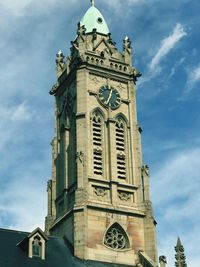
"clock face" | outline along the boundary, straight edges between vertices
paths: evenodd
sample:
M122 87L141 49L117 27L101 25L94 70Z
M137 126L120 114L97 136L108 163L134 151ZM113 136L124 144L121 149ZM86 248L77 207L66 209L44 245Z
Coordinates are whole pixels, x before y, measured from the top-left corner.
M121 98L119 93L116 89L111 87L112 86L104 86L100 88L98 96L99 100L104 106L109 107L112 109L116 109L120 106L121 102Z

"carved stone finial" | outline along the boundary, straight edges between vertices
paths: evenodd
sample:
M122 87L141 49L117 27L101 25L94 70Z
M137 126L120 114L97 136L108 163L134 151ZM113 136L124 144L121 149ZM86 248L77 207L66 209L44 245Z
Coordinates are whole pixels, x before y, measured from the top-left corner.
M59 51L56 55L56 64L57 76L60 76L64 68L65 62L64 63L64 58L65 58L61 50L59 50Z
M82 27L79 21L78 26L77 35L81 37L85 36L86 29L84 25Z
M178 267L187 267L186 261L186 257L184 252L184 248L181 242L180 238L178 238L176 247L175 248L176 253L175 256L176 261L175 262L175 266Z
M130 39L126 36L123 42L125 44L123 46L124 50L129 49L127 50L131 49L131 43Z
M95 5L95 1L94 0L90 0L91 2L91 6L94 6Z
M128 37L124 37L126 38L123 40L123 45L124 55L125 63L126 63L130 65L132 65L132 48L130 39Z
M159 259L160 267L166 267L167 261L165 256L163 255L159 257Z
M57 59L56 57L56 62L57 64L62 63L64 63L64 56L61 50L59 50L59 51L56 55Z

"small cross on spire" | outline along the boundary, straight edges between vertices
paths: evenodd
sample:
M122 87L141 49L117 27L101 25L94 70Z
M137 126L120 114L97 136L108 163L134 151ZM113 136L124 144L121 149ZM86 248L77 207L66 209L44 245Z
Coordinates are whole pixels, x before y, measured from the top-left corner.
M91 6L94 6L95 2L94 0L90 0L91 2Z

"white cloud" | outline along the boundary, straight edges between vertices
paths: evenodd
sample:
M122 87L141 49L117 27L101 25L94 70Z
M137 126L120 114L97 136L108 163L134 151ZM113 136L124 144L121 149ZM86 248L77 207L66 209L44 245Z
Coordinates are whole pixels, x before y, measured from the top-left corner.
M132 6L141 5L146 3L150 3L151 1L151 4L159 0L150 0L152 1L144 0L126 0L125 4L124 5L124 1L118 0L104 0L102 1L106 3L106 5L109 5L112 9L113 10L116 12L121 12L121 9L122 5L124 10L124 7L128 7ZM123 14L122 12L121 14Z
M56 6L60 5L60 6L64 4L69 6L70 5L73 3L74 4L78 1L76 0L68 0L67 2L64 0L22 0L14 0L16 1L10 0L5 0L7 1L2 1L0 4L0 9L3 10L3 9L7 11L12 13L12 14L20 16L25 14L26 10L27 7L28 9L31 5L32 6L36 7L43 11L48 9L56 5Z
M183 57L179 60L177 60L179 61L175 63L175 64L171 69L171 71L169 77L173 77L175 74L178 68L185 62L186 58L187 57Z
M9 121L13 121L18 123L21 122L26 121L30 119L31 119L32 114L28 105L24 102L20 103L22 104L11 106L0 106L0 113L1 125L8 122Z
M200 182L198 170L200 154L200 148L197 148L193 150L185 150L178 153L170 158L164 163L162 167L154 176L155 183L154 188L157 192L163 188L167 188L164 195L162 194L156 194L156 202L160 204L164 204L169 202L174 198L190 196L191 192L196 192L197 186L200 186ZM180 188L180 185L182 190L176 190ZM191 182L192 179L192 184Z
M29 108L24 102L22 103L18 106L15 109L12 115L11 119L14 121L26 121L30 119L31 117L31 111L30 113Z
M196 83L200 82L200 65L198 66L193 69L189 71L188 72L187 88L187 92L188 91L192 90Z
M6 227L12 229L27 231L31 231L37 227L44 228L44 219L46 211L46 203L44 195L45 189L45 185L39 180L41 179L36 179L37 174L41 175L43 172L41 168L41 164L39 161L38 164L32 164L35 166L27 166L27 170L17 171L14 172L15 178L10 182L4 183L4 189L1 193L0 198L0 218L1 226L5 224L5 222L9 217L9 222Z
M149 65L150 70L152 71L156 71L159 67L159 65L162 60L175 46L183 37L187 35L187 34L183 26L179 23L177 23L171 35L170 35L166 38L162 40L159 48L157 52L152 59Z
M0 150L4 151L3 150L11 140L15 140L17 135L18 140L20 135L21 136L22 136L21 129L23 123L26 123L30 121L34 112L32 111L31 113L29 106L23 102L24 103L22 103L18 105L8 106L3 106L1 103L0 110L0 140L1 138L0 146Z
M198 243L200 237L199 230L199 224L200 216L198 212L197 212L200 206L200 201L199 190L200 186L199 171L200 148L199 147L191 149L177 152L176 154L170 156L161 166L155 174L152 173L153 185L153 191L152 195L156 209L159 215L158 222L158 230L160 243L159 248L160 252L167 255L169 266L173 266L174 258L174 252L173 247L175 244L177 236L180 235L184 242L188 262L192 262L192 267L198 267L199 263L195 262L194 257L195 255L199 255L200 251Z

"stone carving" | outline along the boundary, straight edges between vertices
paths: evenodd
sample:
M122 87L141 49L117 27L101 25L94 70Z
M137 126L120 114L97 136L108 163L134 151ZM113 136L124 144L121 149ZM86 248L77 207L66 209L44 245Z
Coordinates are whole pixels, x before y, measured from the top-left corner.
M132 73L133 79L134 84L136 84L136 82L138 81L138 77L139 79L142 75L142 73L141 73L136 69L134 68Z
M109 228L105 236L104 244L109 247L116 250L122 250L127 248L131 246L130 245L128 239L128 238L125 232L122 228L121 226L116 223L114 225Z
M84 164L84 152L82 151L80 151L76 153L76 157L78 161L79 160L81 164L85 165Z
M166 256L163 255L159 257L159 262L161 263L162 262L167 264L167 261Z
M121 89L121 91L125 89L125 88L122 83L120 83L117 85L117 89L118 87L120 91Z
M96 77L91 77L90 79L93 83L94 81L95 86L96 85L100 83L100 80L95 76Z
M55 95L56 92L58 88L58 84L57 83L53 85L51 90L49 92L50 95Z
M126 36L123 42L124 43L123 48L126 49L130 49L131 47L131 43L130 39Z
M97 196L104 197L107 193L105 189L100 187L96 187L95 186L94 191Z
M131 198L131 194L129 193L120 191L119 193L118 191L118 196L120 200L125 201L129 201Z
M61 74L64 68L65 62L64 63L64 58L65 58L61 50L56 54L56 67L58 76Z
M142 169L142 172L146 174L148 177L150 173L149 172L149 166L147 165L143 165L141 171Z
M84 25L82 27L79 22L78 26L77 35L81 37L85 36L86 29Z

